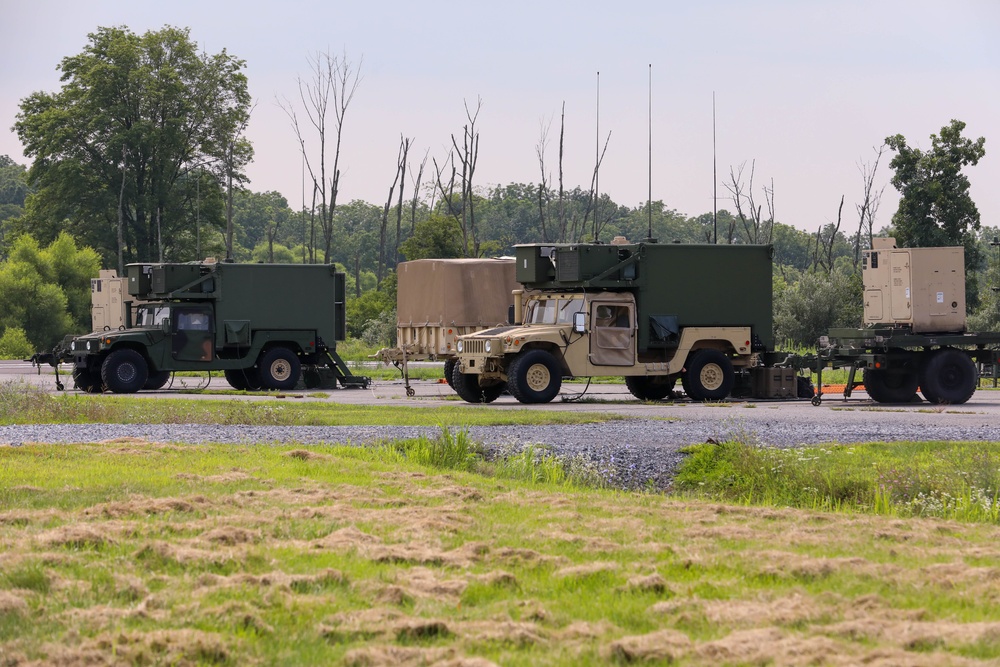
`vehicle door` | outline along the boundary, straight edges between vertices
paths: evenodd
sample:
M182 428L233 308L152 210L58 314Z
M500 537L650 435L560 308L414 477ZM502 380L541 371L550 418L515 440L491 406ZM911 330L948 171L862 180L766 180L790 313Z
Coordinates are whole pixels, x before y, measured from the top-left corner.
M175 360L190 361L211 361L214 356L214 320L211 306L188 306L175 308L173 314L172 339L172 355Z
M634 305L630 303L595 301L591 303L590 317L591 323L590 350L590 360L593 365L614 366L631 366L635 364L636 347Z

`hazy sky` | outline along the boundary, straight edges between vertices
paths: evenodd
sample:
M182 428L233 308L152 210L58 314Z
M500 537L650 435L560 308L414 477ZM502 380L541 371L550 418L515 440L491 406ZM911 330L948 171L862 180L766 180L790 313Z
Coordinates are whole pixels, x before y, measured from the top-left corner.
M27 164L12 127L20 100L32 92L58 90L58 62L83 50L89 33L101 26L124 25L139 34L168 25L190 28L191 38L210 54L224 50L244 60L255 107L247 133L257 152L248 171L254 191L278 190L295 209L302 203L301 161L294 135L276 99L298 100L297 77L309 78L309 56L325 50L361 62L363 79L346 117L342 153L341 203L358 198L382 205L394 176L400 135L413 138L415 163L427 152L441 162L465 122L465 104L481 99L478 185L539 181L537 153L541 126L552 123L546 163L556 169L560 107L566 105L565 184L589 187L597 143L597 71L600 75L600 135L611 139L600 173L600 188L620 204L635 206L646 201L649 186L650 68L652 64L652 195L686 216L712 211L712 104L716 98L719 208L731 208L724 185L731 167L756 161L755 191L773 178L777 220L810 231L835 219L841 195L846 195L843 230L857 229L855 206L863 194L859 163L873 161L875 148L890 134L903 134L912 145L929 148L929 137L954 118L967 122L966 137L986 136L987 157L968 172L984 225L1000 226L1000 1L992 0L857 0L546 1L478 2L474 0L276 2L71 0L3 1L4 25L0 39L0 153ZM898 196L889 184L875 224L889 224ZM889 182L888 156L876 179L880 186Z

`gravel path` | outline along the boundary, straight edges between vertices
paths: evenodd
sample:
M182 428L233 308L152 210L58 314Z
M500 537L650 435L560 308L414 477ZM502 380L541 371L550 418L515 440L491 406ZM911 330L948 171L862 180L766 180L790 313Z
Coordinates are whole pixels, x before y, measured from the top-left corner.
M816 443L909 440L973 440L1000 441L1000 423L993 416L975 412L951 415L885 411L833 412L824 408L784 414L780 411L743 410L736 414L706 416L692 411L680 417L663 417L578 425L469 427L470 437L494 450L515 450L529 444L545 445L554 454L584 462L613 485L620 488L640 488L651 482L660 487L667 485L683 456L679 451L684 445L737 437L748 438L763 445L786 447ZM15 445L25 442L96 442L128 437L160 442L293 443L348 443L362 445L388 439L439 435L440 427L312 427L308 426L266 427L203 425L183 425L86 424L75 425L0 426L0 445Z

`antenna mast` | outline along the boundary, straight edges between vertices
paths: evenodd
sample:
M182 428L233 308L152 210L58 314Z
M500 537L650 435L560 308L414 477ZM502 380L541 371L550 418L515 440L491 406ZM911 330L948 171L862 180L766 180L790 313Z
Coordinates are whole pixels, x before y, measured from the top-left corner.
M600 72L597 70L597 88L596 111L595 157L595 172L594 181L595 185L594 200L594 241L598 243L600 230L598 213L600 200L599 181L600 155L600 131L599 127L600 115Z
M716 154L716 116L715 93L713 90L713 244L717 244L717 177Z
M651 129L652 125L651 116L651 93L652 75L651 77L652 66L650 62L649 67L648 96L648 191L647 205L648 213L648 227L647 240L653 242L652 227L652 211L651 206L652 184L652 146Z

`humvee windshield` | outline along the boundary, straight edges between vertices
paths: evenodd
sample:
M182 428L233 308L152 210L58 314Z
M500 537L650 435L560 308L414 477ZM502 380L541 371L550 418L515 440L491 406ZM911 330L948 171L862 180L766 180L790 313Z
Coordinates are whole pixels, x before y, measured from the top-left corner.
M164 321L170 317L170 307L162 305L151 305L141 307L137 313L137 321L136 325L142 327L160 327Z
M525 324L572 324L574 313L583 312L584 308L582 295L577 297L566 297L539 299L530 300L526 306Z

